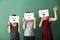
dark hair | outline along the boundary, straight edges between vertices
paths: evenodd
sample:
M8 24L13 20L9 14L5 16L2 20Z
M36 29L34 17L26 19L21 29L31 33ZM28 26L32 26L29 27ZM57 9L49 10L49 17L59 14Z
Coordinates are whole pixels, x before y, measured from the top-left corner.
M25 13L29 13L31 12L27 12Z
M16 16L16 14L12 14L12 16Z

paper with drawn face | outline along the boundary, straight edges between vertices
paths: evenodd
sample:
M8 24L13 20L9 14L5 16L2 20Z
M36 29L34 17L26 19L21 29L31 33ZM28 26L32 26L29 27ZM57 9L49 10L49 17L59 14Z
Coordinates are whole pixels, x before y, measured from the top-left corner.
M48 9L44 9L46 10L39 10L39 17L48 16L49 16L49 12Z
M19 22L19 16L10 16L9 19L10 22Z
M24 13L24 16L25 20L33 20L34 18L34 13Z

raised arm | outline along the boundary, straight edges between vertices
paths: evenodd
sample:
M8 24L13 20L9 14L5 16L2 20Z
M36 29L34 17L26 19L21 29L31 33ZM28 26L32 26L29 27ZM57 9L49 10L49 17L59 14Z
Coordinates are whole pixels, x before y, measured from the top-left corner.
M56 21L57 19L57 13L58 7L56 6L53 8L54 12L54 18L50 18L49 21Z
M36 29L36 18L34 18L34 24L33 28Z
M10 27L10 23L8 21L8 32L10 33L11 32Z
M43 18L42 16L40 23L39 22L39 27L41 27L43 22Z
M20 31L20 22L18 22L18 31L20 34L21 29Z
M23 28L25 31L26 27L26 22L24 18L23 19Z

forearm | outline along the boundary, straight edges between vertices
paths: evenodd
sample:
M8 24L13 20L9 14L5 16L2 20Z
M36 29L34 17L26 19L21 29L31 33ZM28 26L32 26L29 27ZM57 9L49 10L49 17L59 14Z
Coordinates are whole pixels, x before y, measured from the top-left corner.
M54 16L57 21L57 13L58 12L54 11Z
M9 26L8 29L9 34L11 31Z
M10 23L8 21L8 32L10 33L11 32L10 27Z
M18 32L20 33L20 25L18 28Z
M34 29L36 29L36 21L34 21Z
M18 31L20 34L20 21L18 24Z
M23 26L24 31L26 29L25 25L26 27L25 23L24 21Z
M18 22L18 32L20 32L20 22Z
M43 20L42 19L39 25L40 28L42 25Z

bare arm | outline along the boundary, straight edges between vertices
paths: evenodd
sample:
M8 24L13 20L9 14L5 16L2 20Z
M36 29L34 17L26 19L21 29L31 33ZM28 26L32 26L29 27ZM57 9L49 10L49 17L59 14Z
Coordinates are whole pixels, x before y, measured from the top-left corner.
M18 31L20 34L20 22L18 22Z
M54 13L54 18L50 18L49 21L56 21L57 19L57 11L58 9L56 5L54 9L53 7Z
M24 17L23 19L23 28L25 31L26 28L26 24L25 26L26 23Z
M40 24L39 22L39 27L41 27L43 22L42 18Z
M8 32L10 33L11 32L10 27L10 23L8 21Z
M41 20L39 24L39 27L41 27L43 22L44 17L41 17Z
M36 29L36 18L34 18L34 24L33 28Z

